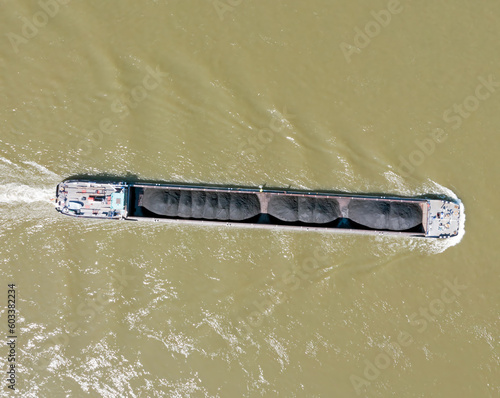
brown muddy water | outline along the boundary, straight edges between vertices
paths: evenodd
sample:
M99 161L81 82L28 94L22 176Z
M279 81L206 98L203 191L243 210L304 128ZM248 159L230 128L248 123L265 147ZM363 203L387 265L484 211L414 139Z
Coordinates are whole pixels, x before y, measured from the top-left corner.
M0 276L1 396L50 397L496 397L500 396L499 312L498 171L500 111L500 3L492 0L443 2L290 0L112 1L42 0L38 1L0 1ZM60 179L79 174L95 174L161 181L277 187L407 195L442 194L462 200L466 213L465 234L454 242L329 234L76 220L56 213L50 200ZM10 289L15 291L15 325L8 316Z

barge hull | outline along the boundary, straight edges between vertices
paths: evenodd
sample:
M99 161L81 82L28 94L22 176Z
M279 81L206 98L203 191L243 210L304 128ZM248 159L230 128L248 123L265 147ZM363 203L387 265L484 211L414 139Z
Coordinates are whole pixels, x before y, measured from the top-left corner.
M414 236L437 238L446 238L458 235L460 226L460 204L451 201L432 199L336 194L321 192L313 192L240 188L227 188L187 185L101 182L81 180L67 180L58 185L56 195L56 209L63 214L80 218L107 219L172 223L188 225L219 225L269 229L314 231L376 235ZM194 205L201 197L204 201Z

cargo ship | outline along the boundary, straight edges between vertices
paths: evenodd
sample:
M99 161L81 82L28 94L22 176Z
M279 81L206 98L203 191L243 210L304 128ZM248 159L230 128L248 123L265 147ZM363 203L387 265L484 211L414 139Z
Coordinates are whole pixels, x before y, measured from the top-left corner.
M377 235L392 235L433 238L451 238L460 233L461 202L445 199L435 199L358 195L258 188L244 188L129 182L94 181L79 179L70 179L62 182L57 186L55 204L58 211L65 215L80 218L194 224L222 225L255 228L320 231Z

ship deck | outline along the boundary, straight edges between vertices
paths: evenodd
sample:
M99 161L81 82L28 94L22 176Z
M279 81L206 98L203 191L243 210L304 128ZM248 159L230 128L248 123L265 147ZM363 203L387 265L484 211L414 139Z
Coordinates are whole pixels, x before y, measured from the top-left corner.
M429 200L427 208L427 229L426 234L430 237L438 237L443 238L455 236L459 234L460 226L460 205L452 202L440 200Z
M65 181L58 185L56 201L56 208L63 213L79 217L119 219L126 216L126 186L109 183L96 183L80 181L78 182Z

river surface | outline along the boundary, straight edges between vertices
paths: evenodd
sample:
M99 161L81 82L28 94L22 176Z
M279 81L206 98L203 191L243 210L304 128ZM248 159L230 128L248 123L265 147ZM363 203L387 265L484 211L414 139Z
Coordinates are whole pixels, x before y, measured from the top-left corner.
M0 338L1 396L50 397L500 397L500 355L498 349L500 302L498 237L500 89L500 2L491 0L441 2L429 1L233 0L9 1L0 1ZM466 216L464 234L450 241L240 229L76 220L58 214L51 203L58 182L73 175L103 175L130 179L408 195L438 194L462 200ZM8 290L16 290L16 339L8 338Z

